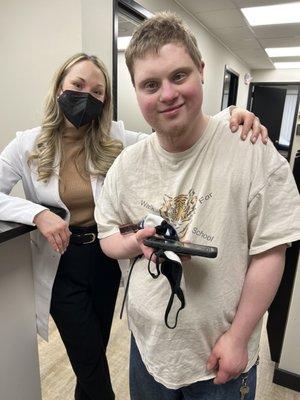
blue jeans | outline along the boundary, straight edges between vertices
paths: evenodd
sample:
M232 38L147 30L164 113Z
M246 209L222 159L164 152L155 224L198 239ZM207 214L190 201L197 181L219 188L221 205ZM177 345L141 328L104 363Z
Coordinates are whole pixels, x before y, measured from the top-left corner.
M224 384L220 385L215 385L212 379L204 381L200 381L176 390L170 389L155 381L153 377L147 371L141 358L133 336L131 339L130 362L130 390L131 400L241 400L240 390L242 383L242 379L243 375ZM254 400L256 387L256 365L249 369L247 383L249 387L249 392L244 398L244 400Z

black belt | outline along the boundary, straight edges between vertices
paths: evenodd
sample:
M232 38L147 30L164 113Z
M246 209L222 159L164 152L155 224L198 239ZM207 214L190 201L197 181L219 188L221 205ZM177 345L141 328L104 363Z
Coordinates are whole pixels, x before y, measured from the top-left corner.
M81 245L85 245L93 243L97 240L97 227L98 226L95 225L88 227L78 227L70 226L69 228L72 233L70 237L70 243L72 244Z

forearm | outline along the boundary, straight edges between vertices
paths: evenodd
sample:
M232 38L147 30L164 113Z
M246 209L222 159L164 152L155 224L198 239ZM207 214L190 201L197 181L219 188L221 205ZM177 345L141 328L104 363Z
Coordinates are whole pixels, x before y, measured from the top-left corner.
M119 233L114 234L110 236L100 240L100 245L104 253L109 257L116 259L125 259L132 258L140 254L144 254L146 258L150 258L153 251L151 248L144 245L143 242L144 239L151 236L155 234L155 228L151 227L147 227L136 232L132 234L122 235Z
M136 234L130 234L122 236L119 232L110 236L100 240L100 245L104 253L109 257L116 259L125 259L134 257L140 254L140 248L136 239Z
M11 221L20 223L28 225L34 225L34 217L39 213L48 209L45 207L22 198L16 197L0 192L0 220L7 221Z
M236 339L247 344L254 329L258 322L269 307L276 293L282 277L284 265L286 245L278 246L268 251L253 257L248 269L236 315L229 331Z

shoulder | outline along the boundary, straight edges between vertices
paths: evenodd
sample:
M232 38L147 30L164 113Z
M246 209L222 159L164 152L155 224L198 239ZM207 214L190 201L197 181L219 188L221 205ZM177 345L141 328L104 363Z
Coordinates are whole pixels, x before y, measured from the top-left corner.
M37 127L23 131L20 131L16 133L16 139L17 141L20 145L28 150L28 149L33 148L34 145L37 138L41 131L41 127Z
M2 156L16 153L21 154L27 153L28 151L32 151L35 143L36 139L40 132L40 127L35 127L37 128L30 129L23 131L18 131L16 134L14 139L6 146L1 154Z
M134 159L135 159L136 162L138 159L142 159L144 156L145 152L148 152L151 146L151 135L146 135L146 137L144 138L127 147L122 151L121 156L124 162L129 162Z
M146 154L149 151L151 139L151 135L147 135L149 136L144 140L142 140L125 148L118 156L109 170L109 172L115 172L118 170L119 173L124 173L126 174L133 169L136 170L140 164L145 160Z
M247 165L247 167L256 169L266 176L271 174L282 165L288 164L286 159L281 156L270 140L265 145L259 138L254 145L250 140L251 133L248 134L246 140L242 140L240 137L242 127L241 126L237 132L232 133L229 127L228 121L218 120L216 123L216 127L212 136L212 142L213 148L218 149L219 155L223 158L230 157L231 162L235 162L239 165Z

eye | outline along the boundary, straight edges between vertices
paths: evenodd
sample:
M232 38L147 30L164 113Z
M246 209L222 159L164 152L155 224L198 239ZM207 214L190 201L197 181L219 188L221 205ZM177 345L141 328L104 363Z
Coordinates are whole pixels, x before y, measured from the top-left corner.
M187 73L185 72L177 72L173 77L173 81L176 83L180 83L184 81L187 76Z
M81 82L80 82L74 81L76 82L72 82L72 85L78 89L82 89L83 86Z
M154 81L150 81L146 82L143 86L143 89L147 92L151 93L156 91L157 90L159 86L158 82Z
M94 90L93 93L98 96L102 96L103 95L103 91L101 90Z

